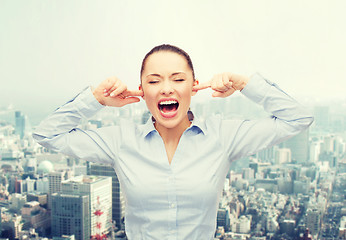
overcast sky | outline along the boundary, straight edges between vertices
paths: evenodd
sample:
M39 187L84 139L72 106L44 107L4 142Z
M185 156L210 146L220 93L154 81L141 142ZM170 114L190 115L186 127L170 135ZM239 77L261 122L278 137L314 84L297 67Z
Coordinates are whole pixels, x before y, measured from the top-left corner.
M143 57L154 46L164 43L175 44L188 52L193 60L197 77L201 82L209 80L214 74L225 71L247 74L259 72L292 95L322 100L327 98L336 97L345 99L346 93L346 26L346 0L292 0L288 1L272 0L213 1L199 0L193 1L181 0L170 1L156 0L134 1L106 0L100 1L82 0L78 1L68 0L53 1L39 0L0 0L0 107L11 104L20 109L34 109L51 110L68 100L88 85L96 85L107 77L114 75L119 77L132 88L138 88L140 65Z

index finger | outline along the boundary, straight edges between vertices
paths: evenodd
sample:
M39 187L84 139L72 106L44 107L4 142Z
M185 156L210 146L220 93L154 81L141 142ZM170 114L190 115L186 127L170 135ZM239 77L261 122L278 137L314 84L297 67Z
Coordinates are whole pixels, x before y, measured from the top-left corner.
M126 96L143 96L144 94L142 90L127 90L126 92Z
M211 86L211 82L209 80L208 82L200 83L202 84L198 84L194 86L193 85L193 90L196 91L202 90L208 88L212 87Z

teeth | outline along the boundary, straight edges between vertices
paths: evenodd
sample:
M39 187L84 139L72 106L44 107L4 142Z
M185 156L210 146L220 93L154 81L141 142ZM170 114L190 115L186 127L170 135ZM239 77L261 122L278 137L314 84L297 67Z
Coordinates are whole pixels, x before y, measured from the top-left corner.
M164 101L160 102L160 105L166 105L175 104L178 102L173 100L167 100L169 101Z

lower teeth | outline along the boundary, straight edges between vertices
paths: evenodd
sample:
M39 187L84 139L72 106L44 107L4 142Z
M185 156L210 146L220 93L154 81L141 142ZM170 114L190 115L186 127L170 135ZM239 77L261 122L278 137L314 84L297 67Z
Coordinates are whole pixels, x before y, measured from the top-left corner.
M169 113L174 111L163 112L165 111L161 110L159 111L164 114Z

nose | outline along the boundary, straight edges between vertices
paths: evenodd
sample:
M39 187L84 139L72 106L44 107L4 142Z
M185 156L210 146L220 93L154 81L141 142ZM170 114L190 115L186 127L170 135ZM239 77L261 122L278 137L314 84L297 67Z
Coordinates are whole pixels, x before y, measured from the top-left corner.
M170 83L170 81L164 81L162 85L162 87L160 91L161 94L165 95L169 95L173 93L174 91L174 89Z

